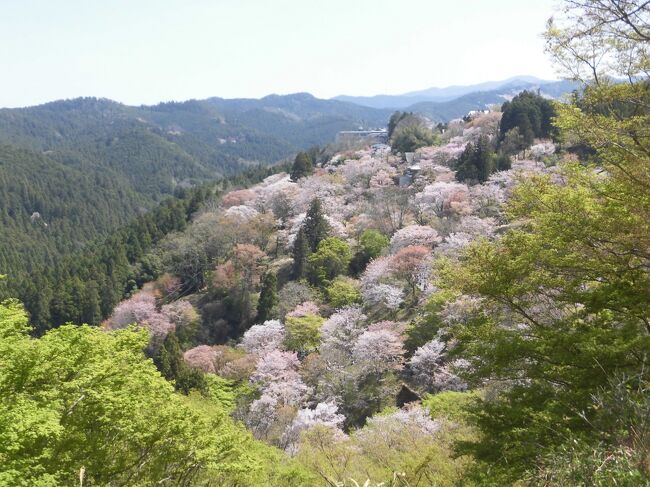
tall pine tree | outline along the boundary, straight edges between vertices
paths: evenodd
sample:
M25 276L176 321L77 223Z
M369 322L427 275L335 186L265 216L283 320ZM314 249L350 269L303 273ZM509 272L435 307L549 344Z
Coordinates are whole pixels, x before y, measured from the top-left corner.
M299 230L294 242L293 249L293 275L295 279L301 279L305 274L308 256L310 253L310 247L305 233L304 224Z
M301 178L309 175L314 172L313 166L313 162L312 158L309 153L305 152L299 152L296 157L290 172L290 177L292 181L296 181Z
M267 320L273 318L273 312L279 301L277 293L277 277L275 273L269 271L265 273L262 282L260 296L257 307L257 318L258 322L262 323Z
M323 213L321 203L319 199L315 198L311 203L302 226L311 252L315 252L320 242L329 236L330 227Z

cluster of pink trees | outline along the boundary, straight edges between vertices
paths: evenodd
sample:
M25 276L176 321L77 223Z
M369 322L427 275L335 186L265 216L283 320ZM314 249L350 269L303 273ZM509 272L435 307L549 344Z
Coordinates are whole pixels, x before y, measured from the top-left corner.
M437 244L441 242L442 238L438 234L436 230L429 226L419 225L410 225L395 232L391 238L390 243L390 253L395 254L400 250L408 246L419 246L431 249Z
M402 238L396 241L394 246L399 248L395 254L378 258L370 262L361 278L361 289L363 298L368 304L384 307L388 310L396 310L407 298L414 302L420 298L422 293L426 294L431 288L430 282L431 278L433 254L431 248L434 242L440 241L435 230L431 229L431 232L415 232L415 238L428 238L428 245L412 245L410 239ZM400 247L404 243L409 245Z
M160 306L152 290L143 290L138 292L130 298L123 301L115 308L112 315L103 325L108 330L124 328L130 325L138 325L146 328L151 334L153 339L160 340L178 327L188 326L198 321L198 315L190 303L183 300L176 301L170 304Z
M432 218L438 218L451 217L469 214L471 210L469 201L470 191L466 184L454 182L444 182L440 181L425 186L422 191L416 194L412 199L412 205L420 221L431 221Z

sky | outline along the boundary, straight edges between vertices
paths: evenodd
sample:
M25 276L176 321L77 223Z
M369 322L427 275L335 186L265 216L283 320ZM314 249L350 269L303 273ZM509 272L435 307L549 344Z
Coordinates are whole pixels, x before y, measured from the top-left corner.
M84 96L103 97L134 105L212 97L260 97L274 93L308 92L323 99L341 94L354 95L395 94L428 88L504 79L516 75L531 75L546 79L557 78L539 37L556 4L552 0L135 0L0 0L0 107L28 106L54 100Z

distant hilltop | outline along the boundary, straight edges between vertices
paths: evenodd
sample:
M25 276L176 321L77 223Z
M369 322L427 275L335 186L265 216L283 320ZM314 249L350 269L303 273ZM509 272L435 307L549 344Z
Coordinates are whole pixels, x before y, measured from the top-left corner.
M389 95L383 94L371 96L356 96L342 95L332 98L335 100L344 101L378 109L405 109L423 103L444 103L453 101L465 96L480 93L488 95L501 96L502 99L510 93L521 91L525 89L539 91L542 95L552 98L557 98L578 88L578 84L570 81L543 80L532 76L516 76L505 80L484 82L476 84L459 86L459 85L440 88L434 87L401 94Z

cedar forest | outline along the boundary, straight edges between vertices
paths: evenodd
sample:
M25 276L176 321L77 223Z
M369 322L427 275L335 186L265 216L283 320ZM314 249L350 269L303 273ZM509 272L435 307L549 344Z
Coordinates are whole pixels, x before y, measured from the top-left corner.
M80 127L90 123L73 107L66 108L69 139L51 151L37 145L54 131L55 106L37 115L0 113L2 214L0 303L0 485L13 486L411 486L650 486L650 86L650 6L642 0L566 0L544 34L546 49L560 70L581 87L559 101L525 90L502 104L436 125L417 111L384 113L391 145L341 146L287 129L285 135L247 128L250 145L225 154L211 151L199 128L180 148L160 134L128 121L123 108L98 99L78 101L104 113L122 112L119 131L91 144ZM186 124L200 126L206 105L183 106ZM372 113L360 108L337 122L337 131ZM147 173L147 157L163 161L157 176ZM120 156L138 153L129 168L119 167ZM239 164L247 150L263 165ZM154 109L159 118L180 107L172 105ZM168 188L166 181L173 177L186 183Z

